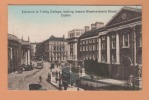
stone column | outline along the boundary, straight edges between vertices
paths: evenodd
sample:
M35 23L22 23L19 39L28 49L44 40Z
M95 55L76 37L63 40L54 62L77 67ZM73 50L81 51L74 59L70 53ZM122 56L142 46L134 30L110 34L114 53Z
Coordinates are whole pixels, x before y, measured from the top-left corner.
M74 50L75 60L77 60L77 42L74 43L74 49L73 47Z
M30 65L30 50L28 50L28 65Z
M12 47L10 49L10 64L11 62L10 67L13 67L13 58Z
M98 46L99 44L98 54L99 58L98 56L98 61L100 64L101 60L101 37L99 37L99 39Z
M68 49L67 47L68 51L68 59L70 56L70 44L68 44Z
M111 37L107 36L107 64L110 64L110 38Z
M12 46L10 49L10 55L11 61L13 57L12 52Z
M25 50L25 65L27 65L28 64L27 59L27 52Z
M72 59L74 59L75 53L75 43L72 43L73 48L72 52L73 51L72 55Z
M133 59L134 63L133 61L134 65L138 64L136 62L136 36L135 27L133 27L133 33L132 34L133 38L132 42L133 40L133 51L134 49L133 53L135 54L133 54L134 58L133 56L134 61Z
M120 53L119 40L119 35L120 34L116 33L116 64L120 64Z

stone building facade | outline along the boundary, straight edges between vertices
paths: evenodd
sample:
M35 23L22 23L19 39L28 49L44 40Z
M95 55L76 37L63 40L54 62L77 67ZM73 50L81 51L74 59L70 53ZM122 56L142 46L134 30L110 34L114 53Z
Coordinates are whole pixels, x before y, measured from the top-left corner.
M28 39L28 41L24 41L22 37L22 39L17 39L19 38L14 35L10 34L8 34L8 70L15 71L24 64L24 65L28 65L32 64L29 62L31 62L30 57L31 59L30 50L30 43Z
M137 76L134 74L137 74L135 68L138 66L142 66L142 23L142 13L140 9L125 7L124 7L109 21L105 27L106 27L106 30L102 32L99 32L99 47L101 48L99 51L99 60L98 58L99 63L104 62L109 66L109 71L110 77L114 78L127 79L128 79L130 75ZM104 45L106 45L105 47L104 49Z
M78 59L82 60L89 59L98 59L98 52L99 48L98 41L98 34L101 29L99 31L99 28L103 27L104 23L100 22L96 22L95 24L91 24L91 31L89 27L90 26L85 26L85 33L79 37L78 46L79 56L78 54Z
M128 7L124 7L103 27L101 27L85 31L85 32L81 37L80 35L78 46L78 59L82 61L82 63L86 69L92 70L94 72L105 75L108 77L112 78L121 79L128 79L130 75L137 77L138 75L138 68L141 69L142 67L142 13L141 9L132 8ZM139 73L141 74L140 70Z
M34 42L36 43L31 43L31 58L32 60L36 60L36 44L38 43Z
M78 65L79 60L78 59L78 39L84 32L84 30L82 29L75 29L68 32L68 34L67 43L68 41L68 59L67 59L69 64L70 63L71 63L73 67L74 66L77 67Z
M43 58L43 60L51 62L66 62L68 52L67 51L67 43L64 37L56 37L52 35L50 38L40 43L38 43L36 47L37 51L37 55L39 58Z

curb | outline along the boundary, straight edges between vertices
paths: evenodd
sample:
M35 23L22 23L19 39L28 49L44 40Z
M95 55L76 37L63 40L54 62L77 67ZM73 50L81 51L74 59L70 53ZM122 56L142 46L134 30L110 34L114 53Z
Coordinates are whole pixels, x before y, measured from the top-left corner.
M60 90L59 87L58 87L51 82L47 82L50 84L59 90Z

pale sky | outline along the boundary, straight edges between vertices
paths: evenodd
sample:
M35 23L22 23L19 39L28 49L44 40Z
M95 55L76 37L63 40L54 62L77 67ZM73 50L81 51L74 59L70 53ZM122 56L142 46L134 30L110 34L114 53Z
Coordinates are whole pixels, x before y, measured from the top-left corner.
M47 39L52 35L59 37L62 37L64 34L66 38L68 35L68 31L70 31L74 29L84 29L84 26L89 26L93 23L98 22L102 22L106 24L112 17L114 15L124 6L72 6L64 5L66 6L46 5L9 5L8 8L8 33L16 35L19 38L21 38L23 34L24 41L25 40L27 40L29 35L31 43L32 42L39 42L43 41ZM47 11L45 12L56 11L85 11L87 10L102 11L107 11L109 10L116 11L116 12L107 13L109 12L100 13L66 13L71 15L71 17L61 17L61 14L65 14L63 13L42 13L39 11ZM34 13L22 13L22 11L35 11ZM137 8L142 8L139 6L138 5ZM40 12L37 13L35 12L38 11ZM136 7L136 6L132 6L135 7Z

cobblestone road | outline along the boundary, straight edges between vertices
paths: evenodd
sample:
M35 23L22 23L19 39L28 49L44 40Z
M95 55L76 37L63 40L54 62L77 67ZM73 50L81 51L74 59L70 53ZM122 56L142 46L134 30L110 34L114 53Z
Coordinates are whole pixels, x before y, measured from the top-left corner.
M50 70L49 67L50 64L46 62L44 62L44 64L43 69L34 69L30 71L25 71L21 74L18 74L14 73L8 74L8 89L11 90L26 90L30 89L28 88L28 84L35 83L40 83L44 89L51 90L57 90L57 88L56 88L47 82L46 79ZM42 78L42 83L39 82L39 76L43 77Z

